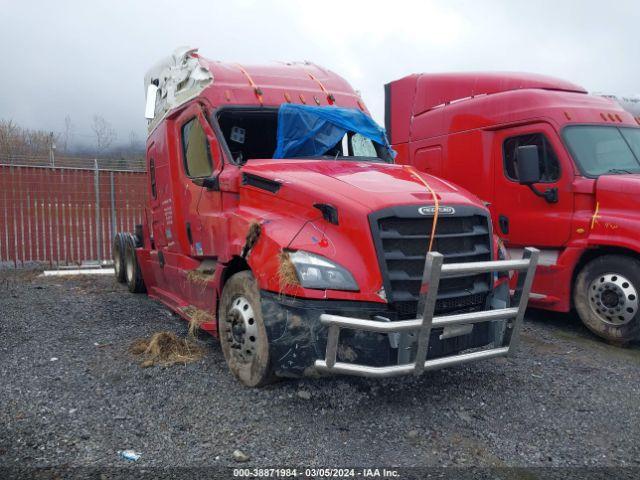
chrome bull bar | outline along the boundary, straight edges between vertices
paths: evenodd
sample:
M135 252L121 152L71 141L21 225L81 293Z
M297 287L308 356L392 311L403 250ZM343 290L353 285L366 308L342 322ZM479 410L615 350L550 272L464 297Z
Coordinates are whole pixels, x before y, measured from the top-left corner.
M320 371L360 376L381 378L413 373L418 376L426 370L432 370L473 361L507 355L516 348L538 260L539 250L532 248L525 248L522 259L447 264L443 264L443 255L437 252L427 253L420 292L418 312L423 311L422 317L410 320L387 322L324 314L320 316L320 322L328 327L328 331L325 360L315 360L315 368ZM507 271L527 272L519 275L512 302L516 307L504 308L434 317L434 313L440 279L474 274ZM378 367L336 361L340 332L342 328L348 329L392 334L397 333L417 332L417 347L414 362ZM426 360L432 328L506 320L506 329L501 345L488 349Z

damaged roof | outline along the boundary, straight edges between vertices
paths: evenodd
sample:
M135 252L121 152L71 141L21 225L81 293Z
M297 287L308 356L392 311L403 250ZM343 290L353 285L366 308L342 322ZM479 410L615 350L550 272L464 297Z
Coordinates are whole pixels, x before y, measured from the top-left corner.
M263 65L246 65L209 60L199 55L197 48L179 47L173 54L154 65L145 76L145 93L152 84L158 87L154 116L149 125L149 132L171 111L202 94L215 106L232 105L254 105L277 106L284 103L305 104L318 106L329 105L366 109L357 92L340 76L311 62L275 62Z

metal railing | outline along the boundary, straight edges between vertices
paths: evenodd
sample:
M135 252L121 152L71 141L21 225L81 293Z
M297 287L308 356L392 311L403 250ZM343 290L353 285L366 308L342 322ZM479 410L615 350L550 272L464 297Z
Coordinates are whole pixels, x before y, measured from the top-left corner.
M81 169L94 170L97 164L97 169L103 171L123 171L142 172L146 171L146 164L144 158L132 159L74 157L70 156L61 156L21 154L0 154L0 165L9 166L35 167L65 169Z
M418 376L426 370L432 370L473 361L507 355L516 347L538 260L539 250L532 248L525 248L522 259L512 260L443 264L443 255L436 252L429 252L426 257L418 307L418 312L423 311L421 318L391 322L361 319L328 314L322 314L319 321L328 328L326 352L324 360L316 360L315 368L321 371L371 377L387 377L413 373ZM498 309L441 316L434 316L440 279L481 273L517 271L526 273L518 275L518 281L512 301L518 306ZM417 347L414 362L378 367L336 361L340 332L343 328L348 329L391 334L411 332L417 332ZM426 360L432 328L468 325L483 322L494 322L506 321L505 333L501 345L487 349Z

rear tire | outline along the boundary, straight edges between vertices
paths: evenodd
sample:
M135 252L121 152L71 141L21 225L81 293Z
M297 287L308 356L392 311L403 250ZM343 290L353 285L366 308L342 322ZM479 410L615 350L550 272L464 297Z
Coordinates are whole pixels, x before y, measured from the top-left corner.
M233 275L226 283L222 292L219 309L219 334L222 350L228 366L233 375L244 385L250 387L259 387L273 382L275 378L270 364L269 351L269 341L263 320L261 308L260 293L255 279L250 271L243 271Z
M587 263L578 274L574 289L574 304L581 319L587 328L597 335L615 344L622 345L632 341L640 339L640 290L640 261L632 257L620 255L603 255Z
M125 239L125 275L128 288L131 293L142 293L146 292L141 270L137 260L135 249L135 238L131 235L127 235Z
M121 233L117 233L113 238L112 247L112 255L114 264L114 268L116 280L120 283L124 283L126 281L125 274L125 234Z

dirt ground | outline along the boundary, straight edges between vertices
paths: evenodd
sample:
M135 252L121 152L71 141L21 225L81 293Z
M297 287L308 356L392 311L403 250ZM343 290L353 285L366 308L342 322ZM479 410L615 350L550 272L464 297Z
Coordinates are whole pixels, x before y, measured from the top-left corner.
M588 332L573 315L528 312L519 350L513 357L491 360L411 377L377 380L342 377L283 381L263 389L245 389L229 375L217 340L202 333L197 341L205 355L193 364L143 368L127 349L133 340L164 329L185 337L189 325L144 295L133 295L110 277L41 278L29 273L0 273L0 468L29 467L169 467L238 466L233 453L238 449L248 458L242 468L285 466L496 467L640 467L640 347L625 349L609 346ZM118 452L130 449L141 454L137 462L126 462Z

